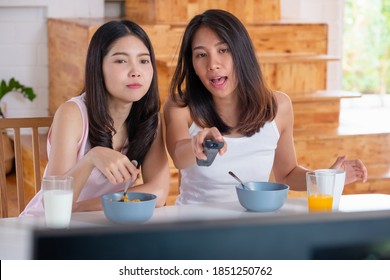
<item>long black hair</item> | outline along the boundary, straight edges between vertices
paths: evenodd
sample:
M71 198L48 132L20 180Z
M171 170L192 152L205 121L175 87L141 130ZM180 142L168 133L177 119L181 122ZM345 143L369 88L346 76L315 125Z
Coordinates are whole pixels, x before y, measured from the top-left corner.
M142 41L149 51L152 65L154 70L151 85L147 92L140 100L133 103L130 113L126 120L126 124L128 133L128 148L127 155L130 160L137 160L141 165L146 155L155 138L159 119L160 101L158 87L155 55L149 38L145 31L137 24L128 20L121 20L119 21L110 21L100 26L94 34L89 45L86 62L85 73L85 81L86 103L89 121L89 139L91 147L100 146L112 148L112 135L116 133L113 122L108 109L108 99L109 93L106 88L104 81L102 67L103 59L110 49L113 43L124 36L132 35L138 38Z
M242 110L239 117L239 122L236 128L238 132L246 136L250 136L257 132L263 127L266 122L274 119L277 111L277 105L275 97L272 91L266 85L256 55L255 50L249 35L243 24L232 14L224 10L210 9L199 15L197 15L190 21L185 30L180 48L177 66L170 84L170 95L175 102L181 106L188 106L194 122L203 127L210 127L215 126L224 134L228 134L233 128L224 123L216 111L211 93L205 87L195 72L192 61L192 44L194 36L201 26L209 28L213 31L229 46L232 56L238 84L236 89Z

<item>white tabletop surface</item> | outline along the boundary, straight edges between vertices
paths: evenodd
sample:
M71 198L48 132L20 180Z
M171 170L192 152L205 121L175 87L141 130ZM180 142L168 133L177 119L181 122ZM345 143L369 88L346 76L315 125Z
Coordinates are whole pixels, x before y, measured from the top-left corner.
M160 208L156 208L152 217L147 223L154 223L175 222L197 220L213 220L255 217L276 216L286 216L307 213L307 200L302 198L292 198L287 200L283 207L276 212L262 213L248 212L237 202L214 204L194 205L172 206L167 206ZM0 219L0 259L29 259L31 256L31 238L33 230L37 228L44 228L45 224L44 217L24 217L20 218L8 218ZM347 195L341 197L339 212L350 212L369 211L390 210L390 195L378 194L365 194L363 195ZM91 212L73 213L70 228L87 227L108 227L114 225L106 219L102 211Z

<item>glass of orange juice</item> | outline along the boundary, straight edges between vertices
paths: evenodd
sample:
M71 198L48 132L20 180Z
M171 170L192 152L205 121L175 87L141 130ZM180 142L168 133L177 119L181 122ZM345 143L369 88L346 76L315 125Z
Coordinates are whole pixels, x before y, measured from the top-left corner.
M309 212L332 212L333 196L335 185L335 174L333 173L317 171L311 172L306 172L306 179L308 198L308 208Z

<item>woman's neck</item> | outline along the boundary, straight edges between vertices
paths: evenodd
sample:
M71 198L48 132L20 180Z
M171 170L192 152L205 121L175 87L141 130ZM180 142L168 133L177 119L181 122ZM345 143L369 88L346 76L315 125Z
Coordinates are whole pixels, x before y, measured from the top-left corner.
M109 106L109 109L111 117L113 121L115 130L118 131L124 126L127 118L130 113L131 109L131 104L130 107L127 103L127 105L118 106L113 105Z
M117 132L113 135L112 140L113 149L117 151L122 151L128 137L127 132L127 128L125 123L123 123L123 124L120 128L116 130Z
M115 102L110 102L108 107L109 107L110 114L113 121L114 128L116 132L113 136L112 141L113 149L118 151L122 151L128 137L127 133L127 129L126 120L131 110L132 104L127 104Z
M225 98L223 99L215 99L214 102L216 106L217 113L226 124L233 128L237 126L239 119L240 113L240 109L239 107L237 98Z

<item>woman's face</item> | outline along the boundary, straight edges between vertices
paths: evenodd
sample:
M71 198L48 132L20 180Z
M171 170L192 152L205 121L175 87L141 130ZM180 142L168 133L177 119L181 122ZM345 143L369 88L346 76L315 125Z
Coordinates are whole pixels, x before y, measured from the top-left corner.
M214 98L223 98L232 94L237 86L237 80L235 74L232 55L227 43L222 40L216 33L209 28L205 27L200 27L194 36L192 44L192 61L196 73L206 88L210 91Z
M113 43L107 54L103 59L103 75L106 88L110 94L110 96L125 103L134 102L140 100L146 93L150 87L153 76L153 68L151 62L150 54L147 48L141 40L132 34L119 39Z

